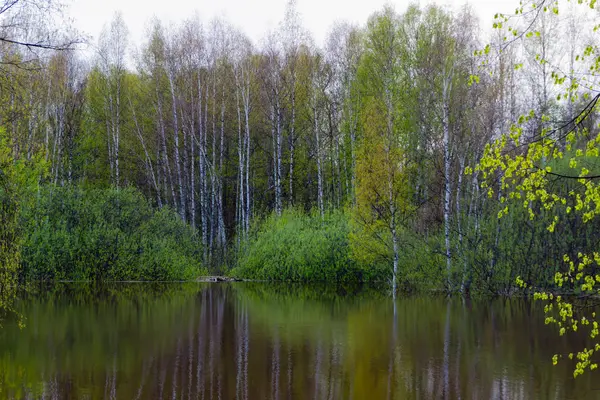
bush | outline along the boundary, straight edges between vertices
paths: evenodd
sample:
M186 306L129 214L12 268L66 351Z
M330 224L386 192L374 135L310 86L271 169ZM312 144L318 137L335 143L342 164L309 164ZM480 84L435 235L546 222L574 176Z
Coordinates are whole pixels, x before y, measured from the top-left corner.
M235 277L250 279L305 282L312 281L336 281L340 282L373 280L382 277L381 271L360 265L350 258L348 218L340 211L328 213L323 219L318 213L305 214L299 211L291 209L283 212L282 216L278 217L274 215L266 219L243 245L238 259L237 266L230 274Z
M47 186L42 188L36 199L21 211L21 223L24 228L21 279L34 280L188 280L206 272L200 268L200 243L194 230L188 226L170 209L155 211L139 191L132 189L85 190L78 188L66 188Z

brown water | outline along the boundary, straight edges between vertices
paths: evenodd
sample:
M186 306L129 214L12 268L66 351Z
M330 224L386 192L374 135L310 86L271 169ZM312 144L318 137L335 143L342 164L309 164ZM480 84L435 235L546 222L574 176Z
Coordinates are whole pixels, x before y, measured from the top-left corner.
M347 289L306 288L264 284L187 284L175 285L125 284L99 289L65 286L25 297L18 306L28 325L21 331L14 321L6 321L0 332L0 398L145 399L566 399L600 398L600 375L592 373L573 379L571 363L552 366L551 355L584 345L582 341L560 338L544 322L540 306L519 299L472 302L440 297L409 297L396 300L371 292L348 293Z

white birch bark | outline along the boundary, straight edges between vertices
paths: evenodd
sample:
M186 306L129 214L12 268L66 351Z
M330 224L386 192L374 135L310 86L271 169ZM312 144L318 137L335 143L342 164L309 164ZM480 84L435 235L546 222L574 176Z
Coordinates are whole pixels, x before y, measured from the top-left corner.
M169 83L172 105L173 120L174 156L175 167L177 176L177 180L179 196L178 203L176 200L176 205L179 211L180 216L184 221L186 220L185 205L186 201L184 191L184 187L182 179L179 138L179 124L177 108L177 100L175 94L173 74L169 67L167 74Z
M141 145L144 152L145 157L146 171L150 178L157 195L157 201L159 208L163 207L160 189L158 185L152 162L144 139L144 136L141 130L131 99L129 99L130 107L135 126L136 126L136 132Z
M442 103L442 119L443 139L444 161L444 230L446 253L447 286L449 290L451 283L451 258L450 235L450 204L451 200L450 161L449 124L449 98L451 87L452 72L451 72L445 76L443 86Z
M318 205L320 213L322 218L324 217L324 210L323 187L322 167L321 160L321 143L319 131L318 110L318 102L316 90L317 90L316 85L315 86L313 96L313 111L314 127L313 125L315 139L316 149L317 172L318 190Z

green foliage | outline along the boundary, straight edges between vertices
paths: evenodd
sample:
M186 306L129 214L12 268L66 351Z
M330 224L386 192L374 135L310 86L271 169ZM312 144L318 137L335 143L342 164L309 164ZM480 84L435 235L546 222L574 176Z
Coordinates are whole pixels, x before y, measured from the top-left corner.
M384 275L382 270L357 263L350 257L348 217L339 211L328 213L323 218L317 213L306 214L293 209L287 209L280 218L274 215L265 220L247 242L243 244L236 268L231 271L231 275L239 278L303 282L312 281L365 281L381 279Z
M19 244L20 236L20 232L17 219L18 205L11 179L8 171L11 167L11 161L8 159L5 147L0 147L0 288L0 307L3 311L10 310L16 289L16 275L20 260Z
M45 186L40 191L34 203L21 212L21 222L25 232L23 247L23 263L22 278L28 280L189 280L205 272L200 266L199 261L201 250L197 234L189 227L170 209L154 211L141 193L133 189L84 190L77 188L64 188L53 186Z
M21 249L23 230L19 223L18 217L20 210L37 186L37 181L43 174L45 170L45 164L41 159L34 157L30 160L14 159L12 149L3 129L0 129L0 312L4 314L12 311L13 302L16 295L18 273L21 260Z
M435 290L439 290L444 287L446 257L444 253L444 238L441 231L437 234L433 234L425 238L408 229L404 228L400 230L400 245L398 281L399 289L407 292Z
M443 247L444 239L441 231L440 231L425 238L409 229L399 225L397 234L399 251L397 281L399 290L403 292L416 292L441 289L443 286L445 258ZM355 220L354 215L351 224L353 228L350 234L350 246L351 256L358 264L375 266L377 270L386 271L387 276L392 276L392 260L394 256L389 229L374 231L374 226L367 226Z
M520 286L532 289L536 298L545 301L546 323L556 325L561 335L584 328L594 342L594 346L568 355L571 359L575 357L578 361L574 373L574 377L598 367L592 356L600 347L596 314L588 311L591 307L576 307L577 301L563 297L564 292L582 297L597 297L600 291L597 285L600 280L600 256L596 249L598 241L594 221L600 213L600 186L597 181L598 161L600 154L600 138L595 127L592 131L583 123L590 113L598 111L597 97L573 120L577 123L556 128L550 125L551 117L544 114L538 117L542 123L534 140L525 136L525 125L536 116L533 110L528 114L521 116L508 133L486 148L485 154L477 168L487 180L484 184L490 198L499 192L503 207L498 214L498 218L505 218L514 206L526 210L524 221L545 226L546 231L559 237L561 243L570 242L570 246L557 247L564 251L562 255L553 253L554 257L546 263L547 272L553 272L553 282L545 282L538 277L524 276L516 277ZM556 79L554 83L565 97L580 95L577 84L566 85L563 79ZM538 239L538 243L542 243L542 251L551 251L552 247ZM562 355L556 355L553 360L555 364ZM493 185L490 181L499 181L499 185ZM559 234L569 232L564 236Z

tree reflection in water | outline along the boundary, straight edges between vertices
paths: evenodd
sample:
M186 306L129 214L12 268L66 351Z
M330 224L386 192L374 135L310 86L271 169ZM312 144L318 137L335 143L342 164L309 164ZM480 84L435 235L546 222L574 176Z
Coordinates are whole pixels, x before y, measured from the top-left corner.
M26 296L17 306L28 322L24 331L9 321L0 333L0 386L2 397L13 398L168 399L390 399L423 398L464 399L597 398L600 392L592 390L593 374L572 379L572 366L565 363L553 368L550 357L556 352L581 345L580 339L560 340L544 326L542 310L522 299L467 302L461 299L410 297L393 300L375 292L340 293L327 289L259 284L186 284L171 285L129 284L95 289L67 286Z

